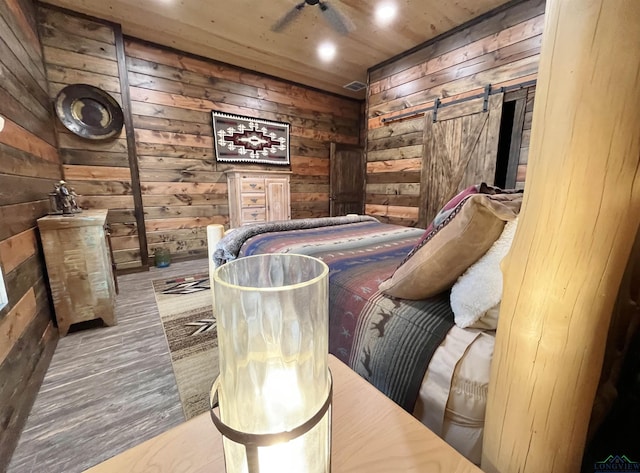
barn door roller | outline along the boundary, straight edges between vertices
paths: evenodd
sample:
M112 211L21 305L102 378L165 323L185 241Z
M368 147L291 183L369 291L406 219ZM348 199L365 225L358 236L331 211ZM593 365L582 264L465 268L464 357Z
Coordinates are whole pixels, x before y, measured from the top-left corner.
M488 106L489 96L491 92L491 84L487 84L484 89L483 104L483 112L487 112L488 110Z
M437 116L438 110L441 104L441 102L440 98L436 98L434 102L433 111L433 119L432 119L434 123L437 122Z

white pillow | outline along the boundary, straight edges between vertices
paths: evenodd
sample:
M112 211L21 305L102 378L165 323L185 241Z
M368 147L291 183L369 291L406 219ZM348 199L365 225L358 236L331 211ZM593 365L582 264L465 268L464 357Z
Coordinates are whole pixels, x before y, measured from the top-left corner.
M474 328L495 330L497 325L499 306L502 297L503 279L500 263L510 249L517 226L517 218L507 223L501 235L481 258L467 269L458 279L451 289L451 306L454 313L455 324L462 328Z

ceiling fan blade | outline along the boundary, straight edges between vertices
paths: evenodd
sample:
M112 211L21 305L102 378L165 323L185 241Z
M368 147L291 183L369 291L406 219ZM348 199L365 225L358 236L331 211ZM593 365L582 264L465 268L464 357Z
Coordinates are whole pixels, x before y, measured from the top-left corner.
M332 7L326 2L320 2L320 9L324 17L334 30L342 35L346 35L355 29L354 24L346 17L333 7Z
M294 7L277 21L270 29L274 32L281 32L292 22L299 16L306 3L302 2Z

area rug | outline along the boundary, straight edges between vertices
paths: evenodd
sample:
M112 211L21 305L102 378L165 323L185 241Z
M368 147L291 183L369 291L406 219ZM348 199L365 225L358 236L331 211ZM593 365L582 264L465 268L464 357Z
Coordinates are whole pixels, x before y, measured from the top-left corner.
M219 374L218 357L218 346L216 322L212 312L212 299L209 283L209 275L206 273L177 278L157 280L152 281L158 309L169 348L173 367L181 402L186 420L208 410L208 396L213 381Z

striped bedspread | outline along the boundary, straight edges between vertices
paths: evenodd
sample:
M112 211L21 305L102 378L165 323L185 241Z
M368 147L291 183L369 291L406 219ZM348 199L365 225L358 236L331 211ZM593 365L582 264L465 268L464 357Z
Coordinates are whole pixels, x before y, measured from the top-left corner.
M329 282L330 351L402 407L412 412L425 371L433 353L453 325L453 315L450 308L448 294L422 301L412 301L388 298L378 291L378 285L391 274L420 237L424 230L384 224L373 220L327 227L268 232L249 237L241 247L239 256L281 252L304 254L321 258L330 267Z

